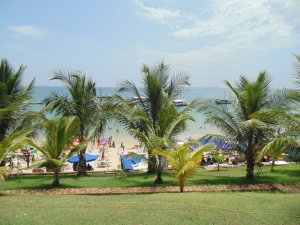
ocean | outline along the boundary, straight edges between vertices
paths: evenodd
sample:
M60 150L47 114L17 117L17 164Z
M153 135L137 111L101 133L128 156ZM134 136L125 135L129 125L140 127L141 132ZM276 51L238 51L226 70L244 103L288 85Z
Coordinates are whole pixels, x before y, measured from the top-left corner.
M230 90L225 88L205 87L189 87L179 98L184 100L188 103L197 98L204 99L231 99ZM203 135L209 133L221 133L216 128L204 123L204 119L202 115L198 112L195 111L191 113L195 120L195 122L189 120L187 130L181 134L178 138L185 142L188 137L198 138ZM69 93L65 87L51 86L36 86L33 91L33 98L34 102L38 103L51 94L51 92L55 92L61 95L65 95ZM108 126L105 132L104 136L107 137L112 136L117 137L120 139L124 139L128 138L128 133L123 129L121 125L113 121ZM100 96L108 96L112 95L116 93L117 87L97 87L97 95ZM32 110L39 110L43 105L37 104L32 106ZM122 96L128 98L133 97L130 93L123 93Z

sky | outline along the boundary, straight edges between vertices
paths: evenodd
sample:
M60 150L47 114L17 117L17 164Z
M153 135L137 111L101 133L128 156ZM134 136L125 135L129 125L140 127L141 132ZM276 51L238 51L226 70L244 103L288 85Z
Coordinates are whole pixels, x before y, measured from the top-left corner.
M58 86L59 82L49 80L58 69L65 72L72 71L80 71L95 80L98 87L112 87L117 86L126 79L134 82L140 87L143 76L141 69L143 64L154 66L163 61L170 66L170 74L184 73L190 76L190 83L195 87L225 87L224 80L235 82L241 74L246 75L250 79L254 79L260 71L266 70L272 78L272 88L290 88L295 87L293 74L295 61L294 54L300 54L300 0L159 0L88 0L84 1L76 0L0 0L0 58L6 58L16 69L22 64L27 66L24 75L24 84L36 78L35 85L48 86Z

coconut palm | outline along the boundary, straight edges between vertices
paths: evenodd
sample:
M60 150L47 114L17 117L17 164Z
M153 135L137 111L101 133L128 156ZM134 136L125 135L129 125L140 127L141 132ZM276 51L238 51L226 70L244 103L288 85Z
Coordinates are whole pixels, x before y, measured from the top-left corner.
M219 172L220 168L220 164L224 162L223 156L221 154L220 155L218 151L214 151L213 150L212 155L217 165L217 169Z
M174 97L181 93L186 85L188 85L188 76L181 73L171 77L169 67L163 63L151 68L147 65L143 65L142 71L144 75L143 84L143 89L139 90L135 84L127 80L122 85L119 91L126 91L139 98L139 103L133 108L136 119L134 123L132 119L124 120L122 121L126 128L128 128L132 133L132 128L141 133L146 136L142 138L145 145L150 156L152 149L150 144L145 141L151 137L150 133L154 133L159 137L158 133L161 132L159 121L159 117L162 113L161 109L165 105L170 105L173 101ZM156 157L150 157L148 166L148 172L156 172ZM125 101L121 101L122 109L132 107L131 104ZM151 124L151 129L147 128L147 124ZM151 132L146 130L146 129L151 130ZM124 106L128 104L128 107ZM147 99L142 98L143 96Z
M32 142L30 138L28 138L28 135L33 131L29 130L27 130L23 131L15 132L7 136L6 136L4 140L0 141L0 161L2 161L8 153L9 153L16 150L21 149L27 144L33 143Z
M28 104L31 98L31 92L33 87L34 79L26 86L22 85L22 79L25 68L22 64L16 72L6 59L2 59L0 65L0 142L5 141L6 137L12 134L17 130L21 131L20 130L24 128L23 120L28 114ZM0 161L0 165L5 164L5 161Z
M154 167L157 174L156 183L162 183L163 155L153 155L152 152L155 149L159 149L166 150L175 146L174 138L186 129L186 122L194 119L188 114L195 106L198 102L192 102L189 106L185 108L178 112L172 103L166 103L163 105L161 107L157 117L157 127L155 127L145 111L141 108L136 105L128 104L124 103L121 111L119 112L118 117L119 120L125 127L133 137L139 140L145 147L148 150L149 158L154 158L155 160L154 164L149 164Z
M153 153L156 155L161 155L165 157L166 161L176 173L176 179L179 181L180 191L181 192L185 191L184 190L185 183L187 179L192 177L195 174L200 162L202 158L203 152L208 152L212 151L212 148L210 144L202 146L199 150L195 151L197 152L192 152L190 146L186 145L176 147L174 151L166 151L159 149L155 149Z
M282 138L276 138L269 142L262 150L258 155L257 160L258 163L262 158L264 155L268 155L272 158L271 171L275 171L274 170L275 161L284 153L285 153L289 152L291 149L295 149L299 148L299 144L292 138L280 137Z
M99 130L99 126L103 128L103 119L99 113L96 92L96 86L95 82L91 80L87 80L84 74L71 72L67 74L62 73L64 72L58 71L51 80L59 80L64 84L68 91L68 95L62 96L56 93L52 93L52 95L44 100L47 106L53 111L60 115L65 116L74 116L78 117L79 123L79 127L77 131L79 142L85 141L90 135L90 133L96 130ZM79 154L80 161L78 167L78 175L86 175L86 162L84 156L86 149L83 149Z
M234 98L231 111L221 108L213 102L209 101L201 103L200 111L206 116L206 122L215 126L221 130L225 135L223 138L228 141L236 143L235 148L245 153L247 166L246 178L253 179L254 177L254 170L255 160L258 153L269 140L273 137L276 130L273 125L277 122L273 118L269 117L264 119L257 116L261 111L268 109L283 108L290 102L286 101L290 93L286 91L271 93L270 86L271 81L266 72L261 72L254 82L249 81L245 76L241 76L235 88L227 80L225 83L232 92Z
M35 143L31 143L31 145L41 152L45 157L45 159L39 163L39 167L46 167L54 170L54 180L52 184L54 186L60 186L59 177L59 173L60 169L64 164L66 160L74 154L81 150L86 148L86 144L83 142L79 145L70 150L68 150L72 145L73 141L77 134L77 129L79 125L77 117L62 117L55 120L51 120L46 123L45 128L45 139L40 146Z
M32 143L31 139L27 137L32 131L30 130L24 130L26 131L21 131L15 132L6 136L1 142L0 140L0 162L3 161L5 162L5 158L7 154L13 151L21 149L27 144L28 144ZM5 177L7 173L7 169L4 164L1 168L0 166L0 180L3 180Z

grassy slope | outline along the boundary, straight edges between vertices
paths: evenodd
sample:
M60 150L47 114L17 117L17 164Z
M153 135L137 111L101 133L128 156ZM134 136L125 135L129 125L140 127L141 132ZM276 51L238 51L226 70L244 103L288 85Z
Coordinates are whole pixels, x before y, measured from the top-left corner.
M245 180L245 168L239 168L223 169L220 171L213 171L199 170L195 177L187 181L186 185L203 185L204 179L209 185L228 184L255 184L260 183L264 184L279 183L289 184L290 183L300 183L300 165L293 164L295 165L282 166L278 166L275 168L275 172L270 172L270 167L263 168L263 172L253 180ZM61 178L62 187L68 188L69 187L75 188L92 187L100 188L115 187L133 187L154 186L155 175L151 175L146 173L135 173L118 174L116 178L111 174L106 175L104 174L95 174L84 177L78 177L75 175L62 175ZM49 188L51 188L52 176L24 176L21 180L17 177L9 178L7 182L0 183L0 190L15 189ZM165 173L163 176L165 186L172 185L172 186L177 185L177 181L175 179L173 174L169 173Z
M21 224L28 225L45 224L49 225L54 224L58 225L79 224L120 224L124 225L129 224L148 224L163 225L170 224L174 225L179 224L220 224L224 225L241 224L300 224L300 194L264 193L228 193L199 193L167 194L137 195L97 196L0 196L0 224L12 225Z

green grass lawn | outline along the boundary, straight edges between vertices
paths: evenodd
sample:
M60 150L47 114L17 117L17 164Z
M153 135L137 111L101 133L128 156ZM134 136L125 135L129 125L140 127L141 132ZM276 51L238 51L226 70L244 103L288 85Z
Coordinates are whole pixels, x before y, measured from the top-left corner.
M300 164L292 164L294 165L276 166L274 172L270 172L270 167L266 165L263 169L263 172L253 180L245 180L245 168L243 167L238 168L222 169L220 171L212 170L210 171L199 169L196 175L191 179L186 182L186 186L197 185L206 185L202 183L207 183L208 185L231 184L267 184L278 183L285 184L300 183ZM62 188L90 188L92 187L97 188L120 187L137 187L154 186L155 175L145 173L133 172L118 174L116 178L113 174L91 174L85 177L78 177L75 175L61 175ZM15 177L11 177L5 182L0 183L0 190L17 189L51 188L52 176L44 175L36 175L32 176L23 176L22 179ZM167 172L163 174L164 183L161 186L174 186L178 184L174 177L174 174Z
M83 224L87 225L92 224L112 224L133 225L150 224L161 225L204 224L218 224L227 225L243 224L260 225L265 224L269 225L284 224L300 224L300 194L287 194L268 192L264 193L244 192L227 192L225 193L180 193L172 194L168 193L143 195L121 195L99 196L72 196L66 195L62 196L54 195L39 196L35 195L15 196L0 196L0 224L10 225L34 225L45 224L66 225Z

